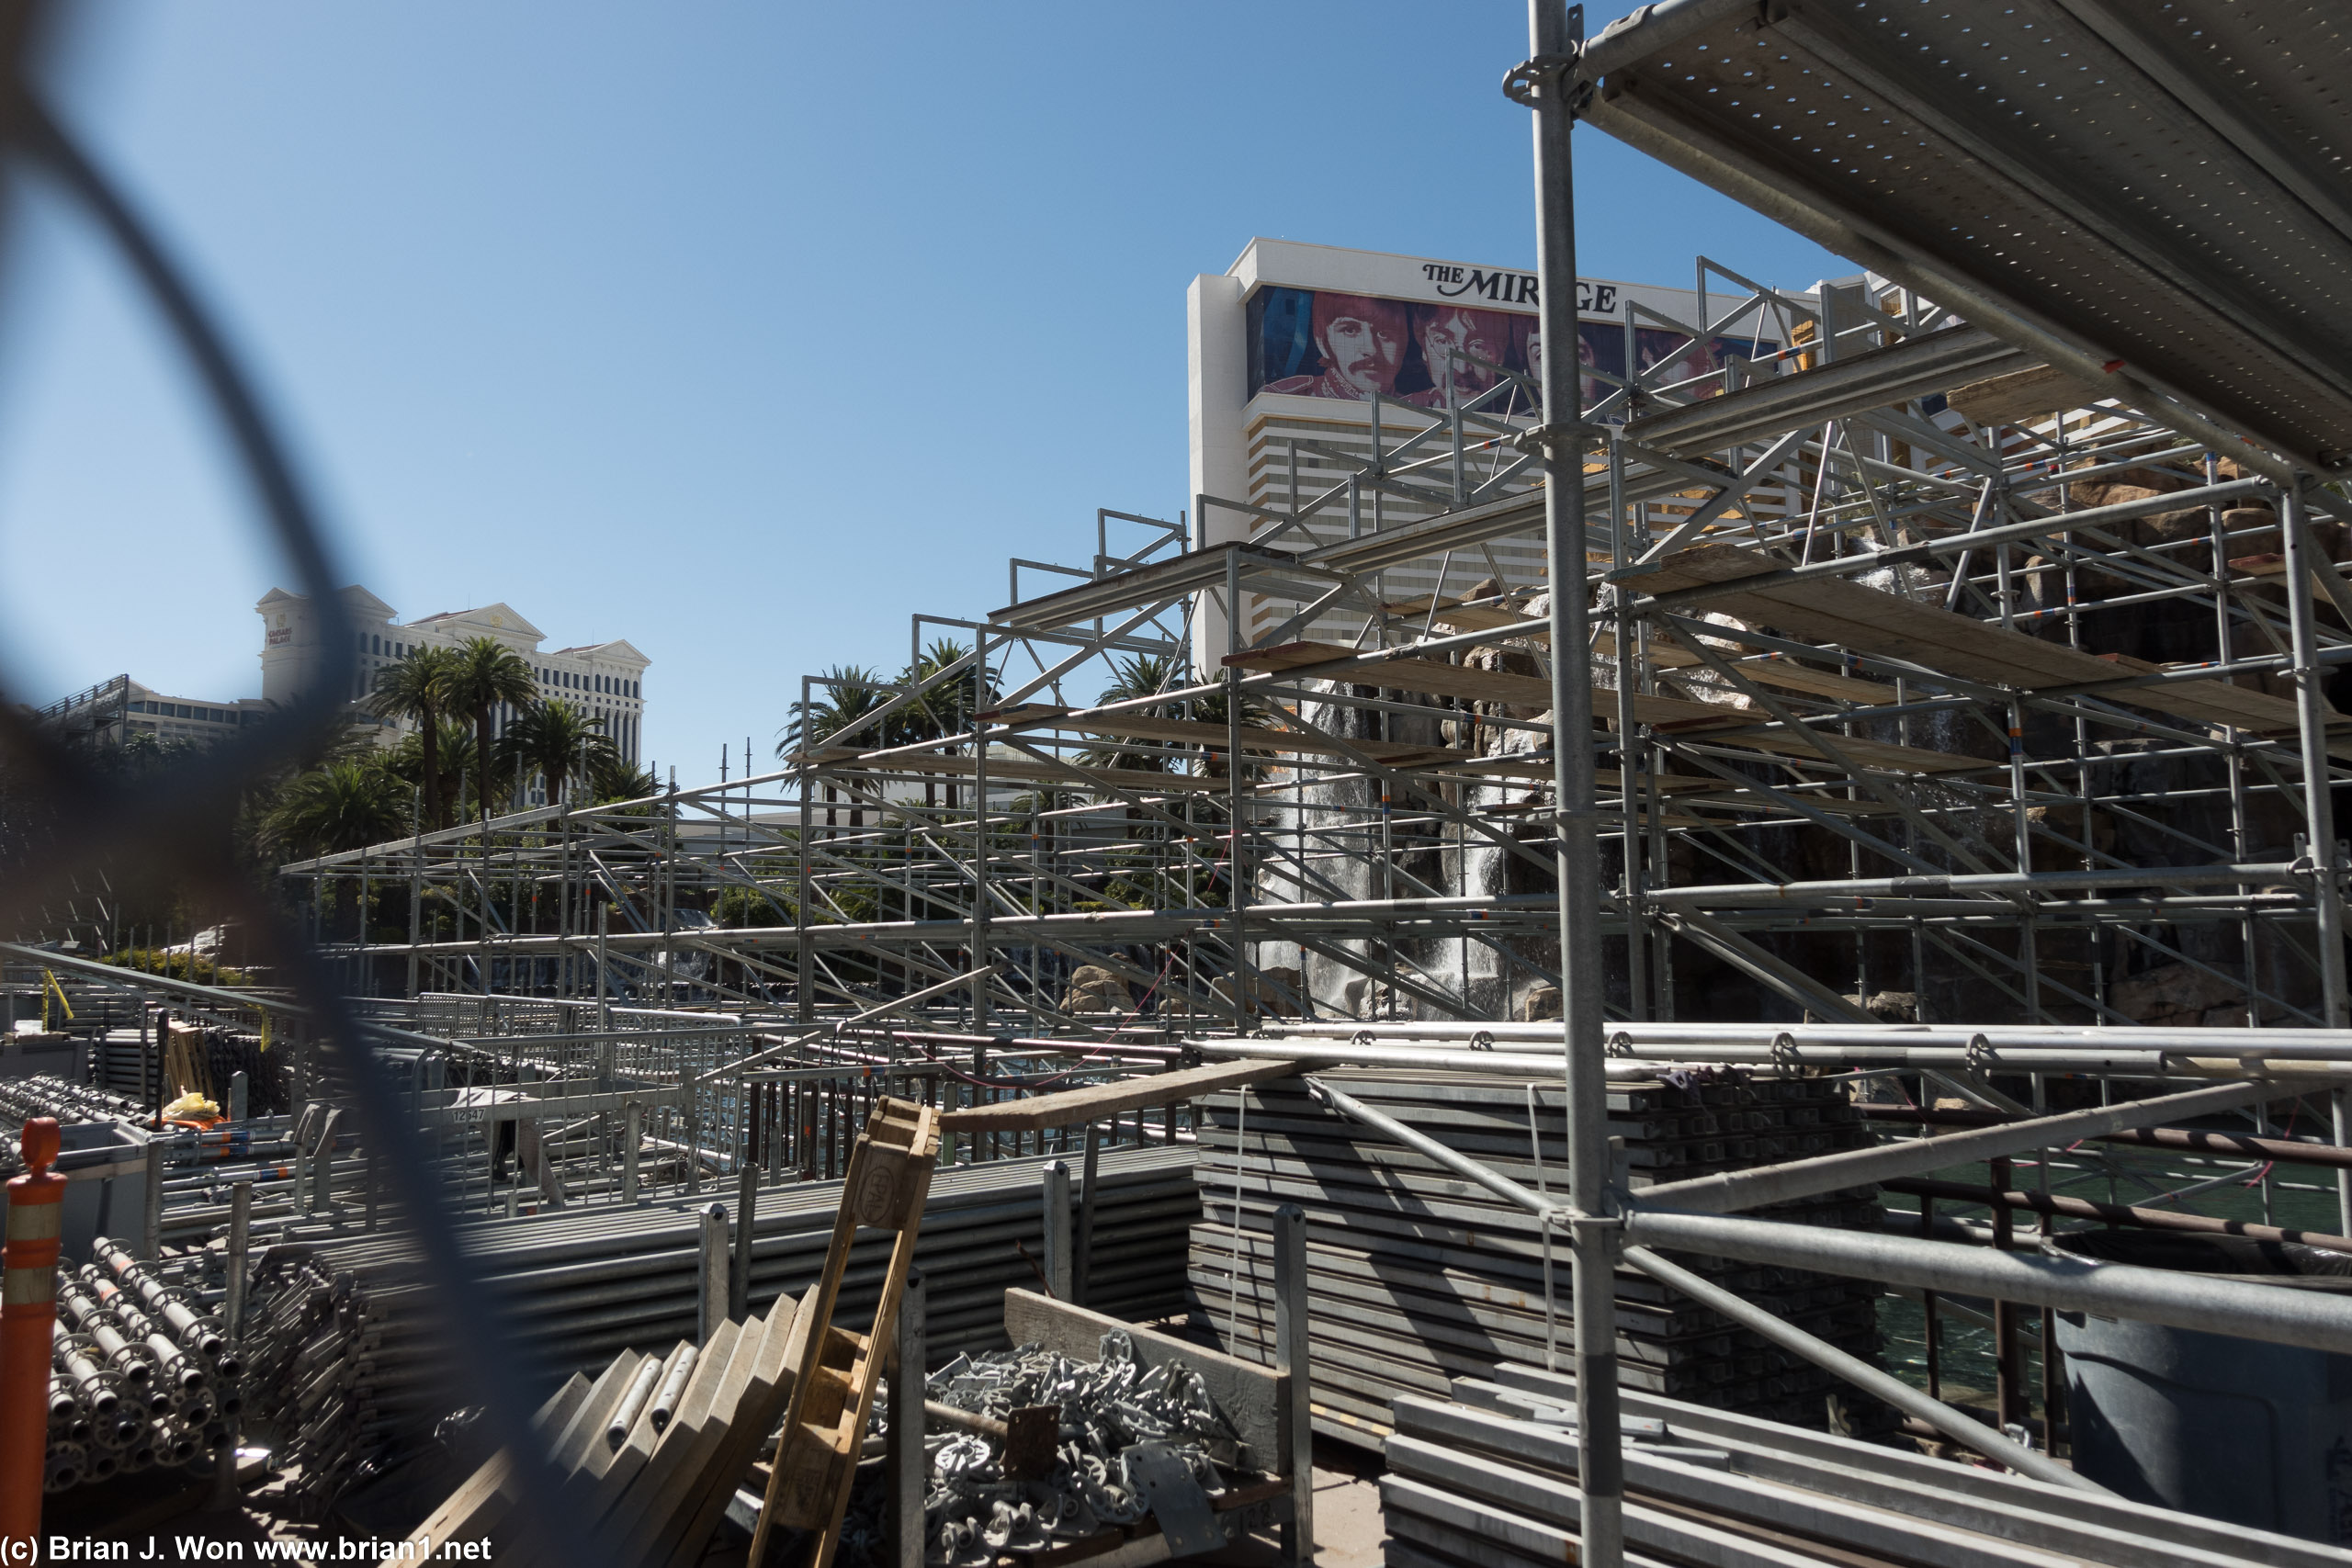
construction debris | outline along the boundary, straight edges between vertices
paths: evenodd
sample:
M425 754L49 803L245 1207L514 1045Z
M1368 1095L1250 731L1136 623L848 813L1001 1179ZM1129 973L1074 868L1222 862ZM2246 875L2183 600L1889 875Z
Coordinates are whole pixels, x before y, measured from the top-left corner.
M1227 1488L1217 1467L1237 1462L1237 1440L1195 1372L1177 1362L1143 1371L1126 1334L1105 1334L1096 1362L1080 1363L1032 1346L974 1357L959 1356L928 1377L928 1398L957 1409L1005 1421L1025 1408L1050 1406L1059 1411L1056 1463L1044 1478L1012 1474L1006 1443L969 1430L931 1434L924 1439L933 1483L924 1504L927 1561L959 1568L982 1568L1001 1552L1035 1552L1137 1521L1153 1509L1155 1498L1179 1486L1165 1467L1171 1459L1204 1495Z

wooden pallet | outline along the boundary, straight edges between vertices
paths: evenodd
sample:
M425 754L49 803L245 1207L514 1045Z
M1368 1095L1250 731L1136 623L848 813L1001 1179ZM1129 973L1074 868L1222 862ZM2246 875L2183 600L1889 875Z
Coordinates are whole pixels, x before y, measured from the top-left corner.
M889 1348L917 1238L938 1147L938 1114L933 1109L887 1097L880 1101L854 1149L823 1273L804 1299L788 1360L797 1368L747 1561L754 1568L766 1561L772 1535L778 1528L816 1532L802 1568L831 1568L866 1424ZM897 1236L869 1332L856 1334L832 1324L833 1311L856 1234L862 1226L893 1231Z

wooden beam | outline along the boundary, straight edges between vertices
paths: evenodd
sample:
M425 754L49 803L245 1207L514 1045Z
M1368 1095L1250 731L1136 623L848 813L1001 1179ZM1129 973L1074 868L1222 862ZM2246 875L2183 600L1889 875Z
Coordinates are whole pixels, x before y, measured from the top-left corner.
M1227 1089L1293 1075L1300 1069L1295 1062L1251 1059L1211 1064L1203 1066L1097 1084L1054 1094L945 1111L939 1118L941 1130L950 1132L1031 1132L1102 1121L1130 1111L1165 1107Z

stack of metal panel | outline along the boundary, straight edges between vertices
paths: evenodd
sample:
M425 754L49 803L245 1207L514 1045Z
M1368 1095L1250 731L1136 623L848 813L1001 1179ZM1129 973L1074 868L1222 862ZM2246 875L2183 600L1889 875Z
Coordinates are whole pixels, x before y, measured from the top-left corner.
M430 1286L408 1241L385 1235L284 1244L266 1250L256 1265L249 1322L270 1343L249 1355L253 1405L299 1427L322 1506L340 1488L338 1478L390 1438L417 1431L464 1402ZM550 1389L574 1371L594 1371L619 1350L661 1348L696 1332L701 1229L695 1200L589 1207L461 1226L460 1237L482 1280L506 1304L518 1329L512 1349L534 1384ZM934 1175L914 1263L927 1277L930 1346L940 1356L1001 1346L1004 1289L1036 1285L1045 1254L1044 1159L1025 1158L943 1168ZM1088 1305L1139 1321L1183 1311L1185 1237L1200 1213L1189 1147L1108 1150L1100 1156L1086 1292ZM755 1312L812 1285L821 1273L842 1189L836 1180L761 1189L756 1204L747 1305ZM845 1324L872 1314L892 1238L876 1230L854 1246L836 1311ZM701 1201L733 1208L733 1187L714 1183ZM1072 1179L1074 1211L1082 1203L1082 1183Z
M1454 1375L1479 1375L1504 1360L1544 1364L1550 1345L1566 1363L1571 1321L1566 1236L1555 1235L1548 1292L1544 1237L1535 1217L1324 1107L1298 1079L1282 1079L1204 1105L1200 1182L1204 1213L1193 1234L1189 1271L1191 1322L1233 1353L1264 1360L1273 1335L1270 1215L1280 1203L1299 1203L1307 1214L1317 1429L1374 1445L1385 1438L1392 1397L1442 1394ZM1632 1189L1866 1145L1871 1136L1836 1083L1720 1075L1610 1085L1611 1134L1623 1138ZM1818 1427L1836 1395L1842 1421L1876 1427L1892 1419L1874 1401L1849 1400L1832 1377L1633 1270L1619 1272L1615 1304L1625 1386ZM1565 1199L1565 1120L1561 1088L1430 1073L1353 1070L1322 1075L1353 1097L1528 1187ZM1859 1357L1877 1352L1874 1285L1713 1259L1680 1258L1684 1265ZM1878 1223L1873 1191L1849 1190L1762 1211L1775 1218L1863 1229Z
M2211 1568L2257 1563L2268 1568L2342 1568L2342 1550L1881 1445L1629 1392L1623 1396L1626 1561L1705 1562L1718 1568L1865 1568L1869 1564L2112 1565L2116 1568ZM1382 1483L1385 1568L1552 1568L1580 1556L1573 1382L1527 1367L1502 1367L1488 1380L1460 1380L1445 1398L1399 1397Z
M94 1081L114 1093L128 1096L152 1107L154 1094L154 1072L152 1049L142 1030L136 1026L112 1026L94 1041L90 1069Z
M252 1115L278 1114L289 1110L290 1089L287 1052L269 1053L259 1034L206 1022L182 1039L218 1102L225 1103L231 1076L241 1071L248 1076L248 1104ZM150 1027L117 1024L103 1031L92 1040L89 1069L94 1083L151 1109L157 1101L159 1064Z

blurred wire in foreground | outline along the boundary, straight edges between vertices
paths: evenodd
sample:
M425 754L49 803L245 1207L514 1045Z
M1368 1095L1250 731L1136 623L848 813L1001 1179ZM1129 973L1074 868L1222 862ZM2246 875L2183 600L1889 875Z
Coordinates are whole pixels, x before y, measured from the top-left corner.
M339 1069L339 1083L413 1224L435 1301L446 1317L472 1399L485 1405L489 1436L516 1456L522 1504L560 1561L582 1564L603 1561L573 1518L555 1506L551 1479L528 1431L528 1402L505 1348L513 1329L464 1258L421 1134L382 1111L396 1103L390 1077L366 1028L356 1023L325 967L290 920L241 870L232 852L236 814L247 790L288 761L336 737L356 660L351 626L337 593L330 536L253 384L219 326L158 236L48 107L34 71L65 7L23 1L0 6L0 248L13 241L15 210L35 186L62 194L121 258L193 372L250 488L260 520L320 615L323 661L311 686L273 718L162 777L107 774L28 721L0 678L0 762L12 786L1 796L0 931L16 928L51 892L109 858L160 867L240 914L296 999L285 1011L308 1021Z

